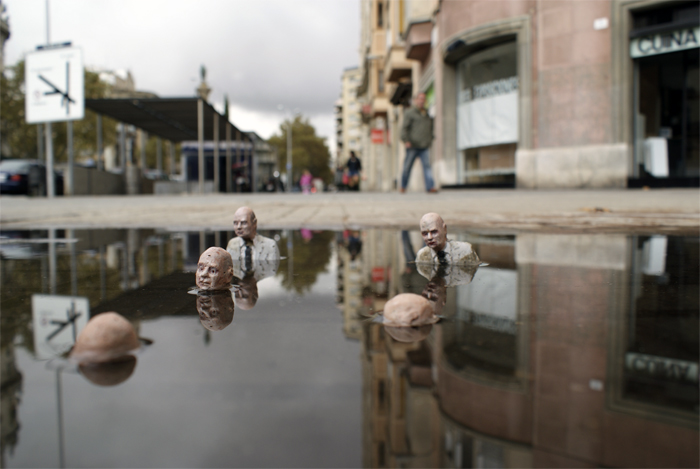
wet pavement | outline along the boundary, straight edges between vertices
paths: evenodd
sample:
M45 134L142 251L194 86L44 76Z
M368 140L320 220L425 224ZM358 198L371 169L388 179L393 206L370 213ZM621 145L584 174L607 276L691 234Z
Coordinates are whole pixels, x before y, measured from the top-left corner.
M276 241L284 258L276 265L256 265L252 274L237 272L231 297L235 305L232 320L211 331L212 305L191 294L198 256L210 246L224 246L233 234L229 219L224 230L161 228L81 229L52 225L52 229L7 230L5 212L0 242L2 365L2 467L698 467L700 240L697 234L671 235L648 226L624 232L620 224L596 235L561 225L539 229L450 228L450 237L471 242L485 265L473 271L420 269L411 262L423 241L413 229L320 230L310 220L304 228L261 231ZM129 363L96 375L76 366L64 356L89 317L115 310L130 320L145 343ZM442 320L434 325L399 332L374 321L388 300L401 293L422 294L435 304ZM302 197L264 199L211 196L201 200L232 205L254 202L258 217L283 201L301 203L298 214L314 211ZM583 201L563 198L530 211L571 210ZM46 215L46 224L69 216L60 199ZM611 212L581 212L590 216L635 208L610 198ZM636 215L665 212L663 196ZM343 200L372 207L371 197L360 194ZM691 203L670 214L692 219ZM169 218L199 219L190 208ZM161 219L153 199L141 207ZM100 201L104 210L121 211L114 201ZM484 195L484 205L497 204L497 192ZM502 214L518 205L510 199L500 205ZM446 219L463 220L456 204ZM417 212L425 196L414 195ZM18 206L35 201L12 198ZM406 215L395 214L386 225ZM181 206L192 207L187 196Z
M305 227L317 229L374 228L397 228L414 229L423 213L435 211L441 214L449 226L496 232L531 231L658 233L697 234L700 230L700 193L697 189L589 190L444 190L437 194L413 193L327 193L310 195L277 193L157 196L81 197L47 199L3 196L0 200L0 224L3 229L76 228L149 228L226 230L230 228L233 214L238 207L248 205L256 211L261 229L280 229Z

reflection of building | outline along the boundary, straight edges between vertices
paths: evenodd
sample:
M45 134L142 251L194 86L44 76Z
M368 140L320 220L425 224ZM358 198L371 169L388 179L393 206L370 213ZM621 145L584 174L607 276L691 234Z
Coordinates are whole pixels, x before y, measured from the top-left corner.
M700 174L700 87L698 77L700 49L700 8L697 3L666 0L620 0L551 2L470 0L449 2L397 0L364 0L361 4L361 67L364 79L359 89L366 121L364 153L374 177L368 185L370 190L388 190L400 171L404 152L397 137L407 99L425 91L429 110L435 115L435 139L432 150L433 169L440 185L498 184L529 188L639 187L643 185L697 185ZM388 128L389 138L380 138Z
M357 88L361 78L360 71L357 67L345 69L342 75L341 90L341 96L338 105L338 116L339 124L337 134L337 165L344 165L347 161L351 151L355 151L358 157L362 160L361 145L361 124L360 106L357 100Z
M695 238L655 236L522 234L517 236L467 236L487 266L479 268L471 284L449 289L447 304L441 313L451 318L435 327L429 339L417 344L396 343L373 323L363 328L365 464L369 466L444 467L698 467L698 325L700 289L697 274L700 252ZM400 243L383 246L386 251L401 251ZM392 282L400 290L413 287L410 283Z
M0 354L0 387L1 391L0 408L0 414L2 417L0 421L1 432L0 437L0 461L2 467L5 467L5 455L6 451L13 451L18 439L18 434L20 426L17 417L17 409L19 404L22 387L22 374L17 370L14 349L14 345L12 341L4 341Z

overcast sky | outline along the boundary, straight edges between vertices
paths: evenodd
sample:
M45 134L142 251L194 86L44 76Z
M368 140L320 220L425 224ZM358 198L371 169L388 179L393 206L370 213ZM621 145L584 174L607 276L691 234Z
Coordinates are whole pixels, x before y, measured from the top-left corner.
M50 38L52 43L69 41L82 48L85 65L92 68L131 71L138 89L153 92L162 97L193 96L198 85L200 65L207 66L207 83L213 90L209 100L220 108L225 93L229 95L231 121L240 128L255 131L266 138L277 132L286 112L277 108L282 105L291 113L296 109L310 119L320 135L325 136L332 151L335 147L333 107L340 94L340 79L343 69L357 65L358 59L360 5L355 0L49 0ZM5 65L14 64L26 54L47 41L46 0L4 0L12 34L5 46Z

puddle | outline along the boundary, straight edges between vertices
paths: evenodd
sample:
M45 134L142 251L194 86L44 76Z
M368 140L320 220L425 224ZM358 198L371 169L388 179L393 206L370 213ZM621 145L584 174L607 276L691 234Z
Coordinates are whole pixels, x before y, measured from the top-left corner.
M419 233L388 230L350 231L260 231L276 240L283 258L249 275L238 273L231 290L222 295L192 295L198 256L209 246L225 247L233 232L171 232L147 230L42 230L1 233L2 467L569 467L585 465L617 467L698 467L699 241L697 237L551 234L492 235L460 232L454 238L471 242L484 264L475 269L420 269L413 261L422 241ZM88 317L114 310L130 320L146 347L113 373L118 379L97 382L65 357ZM399 293L423 294L433 305L440 322L413 328L389 328L378 319L387 301Z

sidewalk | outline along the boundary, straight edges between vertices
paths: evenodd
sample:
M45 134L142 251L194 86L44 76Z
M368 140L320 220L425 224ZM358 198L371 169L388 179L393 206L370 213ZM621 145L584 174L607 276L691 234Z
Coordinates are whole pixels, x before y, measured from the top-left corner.
M294 228L336 229L351 228L416 228L422 214L432 211L439 212L450 226L489 232L547 231L658 233L672 233L698 235L700 231L700 191L696 189L657 189L644 190L445 190L437 194L415 193L327 193L310 195L273 193L154 196L59 197L52 199L1 196L0 201L0 229L5 230L59 228L130 228L231 230L233 214L238 207L248 205L256 212L259 229Z

